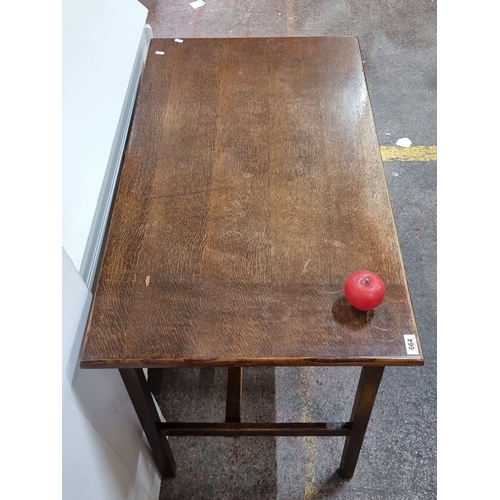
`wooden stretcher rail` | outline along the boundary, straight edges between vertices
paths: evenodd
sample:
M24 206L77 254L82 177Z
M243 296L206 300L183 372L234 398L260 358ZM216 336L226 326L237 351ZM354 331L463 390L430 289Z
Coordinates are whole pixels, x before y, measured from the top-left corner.
M251 436L351 436L352 423L348 422L342 422L340 423L160 423L158 426L161 432L169 436L219 436L228 437Z

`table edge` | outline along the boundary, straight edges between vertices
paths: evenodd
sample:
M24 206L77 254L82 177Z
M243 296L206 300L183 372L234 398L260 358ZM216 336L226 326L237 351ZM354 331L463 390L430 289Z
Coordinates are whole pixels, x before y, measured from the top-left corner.
M79 367L83 369L102 368L116 368L120 369L133 368L180 368L217 367L288 366L411 366L423 366L425 361L422 355L408 357L393 357L389 358L379 357L368 357L364 356L348 358L310 357L282 357L260 358L202 358L194 359L172 358L144 359L82 359Z

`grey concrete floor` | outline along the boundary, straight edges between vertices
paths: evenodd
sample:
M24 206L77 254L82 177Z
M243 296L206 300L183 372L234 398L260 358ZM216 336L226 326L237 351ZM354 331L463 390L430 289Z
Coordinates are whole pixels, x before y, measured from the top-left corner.
M336 475L344 438L171 438L170 443L178 464L178 477L163 482L159 499L341 499L428 500L436 498L436 334L436 162L387 161L385 168L407 275L426 360L425 367L386 369L354 477L348 482ZM189 6L189 0L141 0L149 10L148 21L156 38L300 36L355 36L359 38L380 146L394 146L398 138L409 137L416 146L436 146L436 3L431 0L397 2L393 0L275 0L208 0L205 6L195 10ZM244 373L243 420L248 421L333 421L348 420L360 368L249 368ZM150 379L165 417L170 420L223 421L226 373L223 369L178 370L151 370Z

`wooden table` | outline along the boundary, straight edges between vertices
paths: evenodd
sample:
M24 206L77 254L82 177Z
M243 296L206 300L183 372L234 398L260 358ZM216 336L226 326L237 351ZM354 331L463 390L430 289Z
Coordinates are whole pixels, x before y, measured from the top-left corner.
M358 46L357 38L263 38L255 39L186 39L181 44L169 39L152 39L138 96L81 359L82 368L119 368L163 478L175 476L175 464L166 436L194 435L347 436L339 472L346 479L353 475L383 371L386 366L423 365L423 356L411 303ZM242 366L363 366L349 423L241 423ZM226 423L161 423L142 368L201 367L229 367ZM362 268L378 273L386 282L387 296L380 308L366 314L347 304L342 288L348 275Z

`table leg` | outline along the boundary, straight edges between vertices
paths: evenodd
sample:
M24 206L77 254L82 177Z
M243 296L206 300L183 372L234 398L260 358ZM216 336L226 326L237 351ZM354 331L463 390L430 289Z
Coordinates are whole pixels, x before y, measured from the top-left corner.
M381 379L384 371L384 367L363 367L360 377L351 416L352 428L351 436L347 437L345 442L339 471L339 475L344 478L348 479L352 478L358 459L372 410L376 397Z
M170 478L175 477L176 467L175 461L166 437L160 432L159 427L161 420L157 410L148 384L146 378L142 369L120 369L119 371L135 410L151 448L155 462L160 473L163 478Z
M225 422L237 423L241 423L241 410L242 388L242 384L243 368L239 367L229 367L228 370L227 396L226 407L226 415Z

